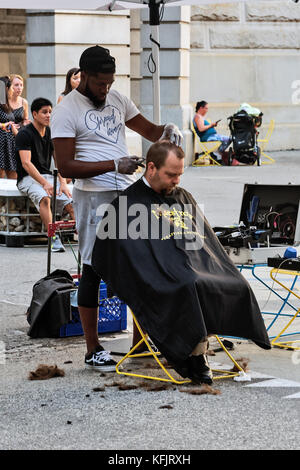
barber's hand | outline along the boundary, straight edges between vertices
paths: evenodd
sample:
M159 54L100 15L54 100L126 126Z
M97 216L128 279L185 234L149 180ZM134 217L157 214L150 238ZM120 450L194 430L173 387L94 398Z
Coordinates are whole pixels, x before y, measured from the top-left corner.
M180 131L177 125L176 125L172 123L169 123L164 126L164 130L162 135L160 139L158 140L168 140L178 146L181 146L183 141L183 136Z
M133 174L138 168L139 158L136 156L132 156L130 157L122 157L116 160L115 161L115 168L118 173L125 174Z

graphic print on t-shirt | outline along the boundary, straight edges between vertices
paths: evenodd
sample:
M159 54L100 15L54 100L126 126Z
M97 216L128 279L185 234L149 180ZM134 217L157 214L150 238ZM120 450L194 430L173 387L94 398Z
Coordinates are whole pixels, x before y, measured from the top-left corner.
M116 106L111 105L107 105L100 109L91 109L86 113L85 118L85 123L88 129L95 132L95 134L104 139L110 142L114 143L118 143L119 133L122 127L124 120L120 111Z

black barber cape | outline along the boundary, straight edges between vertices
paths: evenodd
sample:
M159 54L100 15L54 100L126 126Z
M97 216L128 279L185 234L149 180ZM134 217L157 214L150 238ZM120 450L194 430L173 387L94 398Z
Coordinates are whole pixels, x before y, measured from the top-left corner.
M228 256L190 193L179 187L167 196L155 192L140 179L120 194L114 201L104 216L98 232L94 247L92 263L95 270L105 282L109 283L115 294L131 308L142 327L149 335L166 359L174 363L180 362L188 357L201 338L208 335L235 336L249 339L264 349L271 348L265 326L256 299L249 285ZM142 204L147 210L147 218L140 216L134 204ZM133 239L134 228L140 231L140 238ZM131 237L126 236L123 226L131 232ZM159 221L160 230L158 238L156 228ZM169 237L165 230L165 225L169 226ZM112 222L115 210L115 227ZM151 238L151 230L157 235ZM110 233L105 240L105 233ZM193 239L196 243L193 249Z

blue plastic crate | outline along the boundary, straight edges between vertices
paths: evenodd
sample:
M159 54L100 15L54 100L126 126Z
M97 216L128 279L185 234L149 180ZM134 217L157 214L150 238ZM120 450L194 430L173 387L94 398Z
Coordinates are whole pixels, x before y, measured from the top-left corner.
M113 332L125 330L127 327L127 305L117 297L106 299L107 292L105 283L101 281L99 293L99 297L100 303L99 308L98 329L98 333ZM84 334L82 327L78 309L76 306L72 306L72 319L68 324L64 325L60 328L60 337L79 336Z

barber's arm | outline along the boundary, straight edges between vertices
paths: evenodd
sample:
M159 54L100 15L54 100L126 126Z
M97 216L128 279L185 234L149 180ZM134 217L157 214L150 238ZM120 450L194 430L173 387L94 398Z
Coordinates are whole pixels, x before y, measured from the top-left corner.
M29 150L19 150L20 160L21 158L21 163L24 169L28 174L30 176L40 184L44 189L49 196L53 196L53 185L42 176L35 166L31 161L31 151Z
M143 137L152 142L155 142L161 139L169 140L179 146L182 144L183 137L180 131L176 125L172 123L168 123L164 125L157 125L149 121L143 116L139 114L126 122L126 126L132 130L138 133Z
M136 157L125 156L117 160L118 165L115 165L115 160L102 161L96 162L88 162L75 159L75 138L54 138L53 141L55 152L57 166L58 170L62 177L67 178L89 178L112 171L117 171L124 174L132 174L138 167Z
M58 178L60 183L59 190L58 194L61 195L63 192L67 197L72 198L72 195L70 191L69 190L66 179L62 177L60 173L58 171ZM53 158L56 166L57 168L57 163L56 159L55 152L53 154Z

